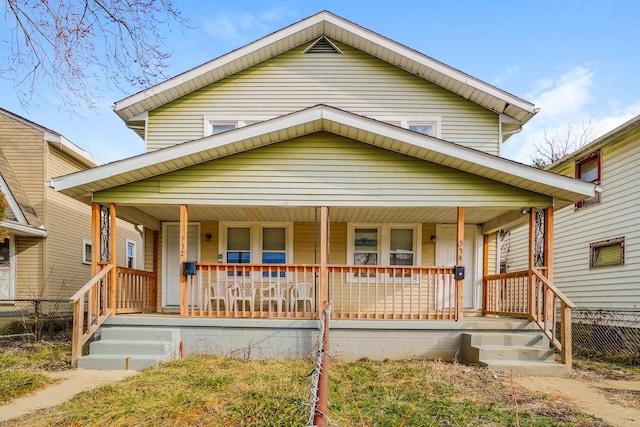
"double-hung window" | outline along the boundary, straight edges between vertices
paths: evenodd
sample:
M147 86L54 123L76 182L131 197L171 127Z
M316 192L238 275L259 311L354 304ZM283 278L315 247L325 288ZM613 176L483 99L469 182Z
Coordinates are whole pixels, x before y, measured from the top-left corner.
M417 265L420 258L420 246L421 224L348 224L348 246L347 251L348 263L357 266L395 266L400 267ZM374 273L364 274L358 276L376 277ZM401 272L394 275L401 276Z
M602 175L601 166L601 160L600 151L596 151L576 161L575 166L575 177L584 181L592 183L596 185L601 185L601 179ZM590 197L575 203L575 208L576 210L590 205L600 203L600 193L597 193L594 197Z
M127 268L135 269L136 267L136 242L132 240L126 239L126 264Z

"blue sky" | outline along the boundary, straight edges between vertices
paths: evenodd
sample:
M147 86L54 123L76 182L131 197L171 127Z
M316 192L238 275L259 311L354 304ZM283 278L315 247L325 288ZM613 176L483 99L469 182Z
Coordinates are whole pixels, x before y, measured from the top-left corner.
M176 75L322 10L327 10L374 31L535 104L541 110L524 128L522 132L511 137L503 146L503 156L530 164L534 143L543 141L545 133L566 132L568 122L577 130L591 120L598 134L603 134L640 113L640 1L631 0L441 1L332 1L296 0L234 1L219 0L203 2L183 1L180 5L191 29L167 34L168 50L172 52L167 76ZM100 110L83 112L81 117L72 117L53 102L21 107L9 82L0 79L0 106L56 131L105 163L142 153L144 148L143 141L120 120L111 109L114 102L137 92L138 87L126 92L105 90L99 102ZM39 87L45 98L51 98L46 87Z

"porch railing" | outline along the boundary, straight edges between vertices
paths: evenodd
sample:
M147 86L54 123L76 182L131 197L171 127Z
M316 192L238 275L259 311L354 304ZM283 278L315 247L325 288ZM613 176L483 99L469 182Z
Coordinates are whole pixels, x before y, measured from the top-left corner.
M72 340L72 366L75 366L78 358L82 355L82 347L91 337L99 327L112 313L112 308L110 305L110 294L112 286L111 271L114 265L108 264L85 285L70 298L74 310Z
M486 276L484 290L484 314L503 316L526 318L537 324L560 354L563 363L571 368L571 310L576 306L554 286L545 276L547 270L535 268L531 271L527 270Z
M151 312L157 311L157 275L153 272L133 269L121 267L117 267L116 276L117 276L116 297L116 314Z
M317 318L319 300L320 265L280 265L199 263L196 267L196 275L190 277L188 284L188 315L214 317L286 318ZM377 267L328 265L329 298L332 302L332 317L344 319L456 319L456 292L453 267Z

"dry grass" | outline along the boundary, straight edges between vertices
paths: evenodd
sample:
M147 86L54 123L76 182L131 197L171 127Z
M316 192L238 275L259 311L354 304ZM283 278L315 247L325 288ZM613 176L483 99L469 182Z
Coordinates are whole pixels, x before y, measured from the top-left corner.
M305 426L309 412L309 389L312 364L307 361L243 361L211 356L197 356L175 361L115 384L82 393L69 402L51 410L34 414L6 424L12 426L198 426ZM565 403L514 387L509 377L498 376L485 369L435 361L373 362L365 360L351 363L331 363L329 407L330 426L354 426L568 426L603 427L607 424L573 410Z

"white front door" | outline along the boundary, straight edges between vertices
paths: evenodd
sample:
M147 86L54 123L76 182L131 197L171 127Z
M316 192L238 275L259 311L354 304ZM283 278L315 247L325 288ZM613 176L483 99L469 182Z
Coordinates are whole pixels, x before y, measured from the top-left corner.
M482 245L478 244L476 227L472 225L465 225L464 234L464 255L465 277L463 284L463 308L468 309L474 309L478 307L481 281L481 271L478 270L482 264L479 251ZM436 224L436 266L451 266L455 265L456 232L457 228L455 224Z
M0 242L0 300L5 299L14 299L15 295L13 276L14 261L12 239L8 238Z
M182 266L180 265L179 240L180 235L179 224L165 224L163 232L163 295L162 299L164 307L178 307L180 304L180 277L182 273ZM199 224L189 224L187 234L187 261L199 261ZM199 292L196 297L199 301Z

